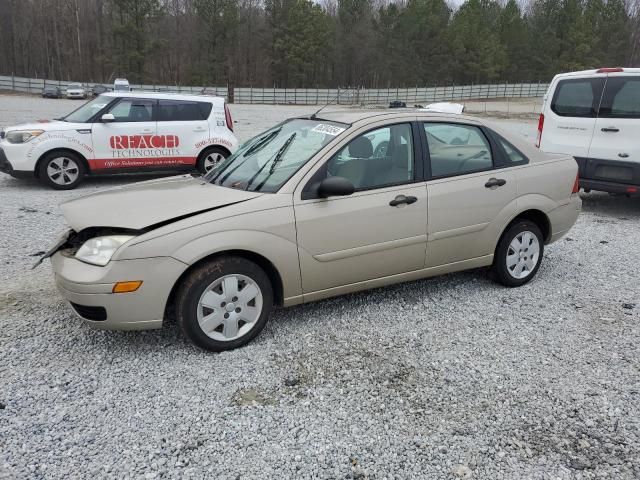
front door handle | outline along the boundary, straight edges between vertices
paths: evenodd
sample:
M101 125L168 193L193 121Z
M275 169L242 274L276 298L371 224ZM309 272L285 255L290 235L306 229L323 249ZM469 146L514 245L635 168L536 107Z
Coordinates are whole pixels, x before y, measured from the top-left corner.
M619 129L615 127L605 127L600 130L603 132L611 132L616 133L614 132L619 132Z
M490 178L485 184L486 189L487 188L491 188L498 187L502 186L506 184L506 180L502 179L494 178Z
M618 153L618 157L623 158L628 158L629 156L629 154L627 153Z
M395 207L403 204L407 204L407 205L415 203L418 199L414 196L397 195L394 199L389 202L389 205Z

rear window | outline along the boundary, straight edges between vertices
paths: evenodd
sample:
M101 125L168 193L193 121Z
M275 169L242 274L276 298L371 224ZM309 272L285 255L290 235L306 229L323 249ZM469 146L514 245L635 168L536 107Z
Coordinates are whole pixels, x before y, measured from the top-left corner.
M604 78L592 78L590 79L571 79L559 81L555 90L551 105L551 110L558 115L570 117L596 117L604 83Z
M606 84L602 102L599 113L599 117L612 118L640 118L640 77L609 77Z
M208 102L203 102L176 100L160 100L158 108L158 121L187 121L204 120L208 119L212 108L212 104Z

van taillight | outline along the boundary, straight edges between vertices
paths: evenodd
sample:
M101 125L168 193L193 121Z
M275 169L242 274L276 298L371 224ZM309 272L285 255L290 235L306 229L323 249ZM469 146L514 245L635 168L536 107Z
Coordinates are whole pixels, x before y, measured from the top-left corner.
M542 133L544 125L544 115L542 112L539 117L537 137L535 146L539 148L540 148L541 142Z
M579 181L579 172L576 176L574 183L573 188L571 193L573 194L578 193L580 188Z
M597 70L596 73L611 73L624 72L624 69L620 67L604 67Z
M233 123L229 108L228 107L226 102L224 106L226 123L228 129L232 131L233 131Z

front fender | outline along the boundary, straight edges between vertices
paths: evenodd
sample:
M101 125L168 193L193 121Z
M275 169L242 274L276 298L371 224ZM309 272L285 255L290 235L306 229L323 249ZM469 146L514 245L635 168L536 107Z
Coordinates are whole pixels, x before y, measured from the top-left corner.
M234 230L213 233L195 239L185 244L175 251L171 256L179 261L192 265L209 256L228 251L244 251L259 255L270 261L279 273L282 280L284 298L294 297L302 294L301 281L297 247L295 243L290 240L271 233L252 230Z

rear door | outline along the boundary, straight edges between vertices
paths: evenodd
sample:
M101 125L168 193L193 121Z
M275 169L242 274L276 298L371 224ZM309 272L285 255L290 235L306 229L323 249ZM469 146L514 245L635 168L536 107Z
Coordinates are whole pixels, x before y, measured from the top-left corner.
M158 107L158 121L157 128L159 136L176 139L176 145L164 158L163 163L168 166L195 166L199 152L210 137L210 132L208 119L213 105L209 102L185 100L164 100L160 99Z
M586 177L601 180L640 185L640 75L620 72L609 74L606 84L589 152L589 159Z
M500 147L479 125L439 122L424 122L423 127L428 147L428 166L431 178L427 183L428 207L428 239L426 259L426 267L433 267L476 258L492 254L499 231L514 212L517 184L515 173L509 167L527 162L526 158L518 153L515 148L507 145ZM501 154L504 147L513 148L514 160L505 160Z
M593 136L596 120L598 107L602 94L606 74L579 78L560 78L549 93L551 97L546 100L548 106L544 110L544 122L540 147L544 151L550 153L561 153L584 159L588 156L589 148Z
M130 169L136 169L145 168L153 165L157 156L157 151L161 146L156 138L156 124L155 117L156 99L122 98L102 114L109 113L114 116L114 120L110 122L103 122L99 119L93 124L91 134L96 157L90 161L91 170Z

